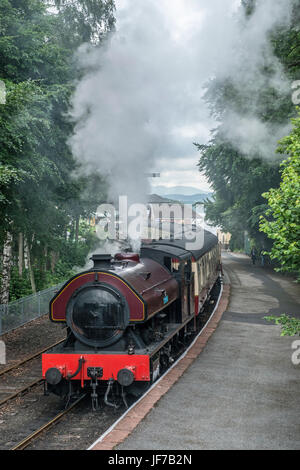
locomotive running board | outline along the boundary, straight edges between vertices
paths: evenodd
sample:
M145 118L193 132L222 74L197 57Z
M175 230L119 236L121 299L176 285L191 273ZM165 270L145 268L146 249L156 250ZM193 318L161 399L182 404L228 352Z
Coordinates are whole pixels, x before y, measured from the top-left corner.
M148 354L150 358L154 355L167 343L182 329L190 322L194 320L195 316L191 315L190 317L186 319L183 323L171 323L167 324L169 329L166 335L163 339L152 346L147 348L146 350L143 350L143 354ZM139 354L140 350L138 351L137 349L136 353Z

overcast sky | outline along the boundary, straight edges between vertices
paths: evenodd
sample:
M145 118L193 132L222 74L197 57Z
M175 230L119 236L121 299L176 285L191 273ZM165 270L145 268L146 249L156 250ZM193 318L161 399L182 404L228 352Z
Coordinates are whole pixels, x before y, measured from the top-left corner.
M199 173L197 166L199 155L193 142L205 143L209 140L210 130L214 127L215 123L210 117L204 103L199 100L203 92L203 80L208 78L208 73L200 73L198 83L192 93L201 108L196 114L194 107L188 108L191 103L191 96L186 97L187 105L184 116L176 122L174 118L174 109L169 108L173 115L169 117L173 124L166 131L165 141L161 143L164 149L154 163L152 170L160 173L162 177L152 180L152 186L160 185L171 186L192 186L199 189L207 190L211 189L204 176ZM166 42L172 41L174 47L170 51L171 61L177 44L179 57L184 49L193 59L206 62L200 54L202 49L199 44L205 21L209 13L204 6L211 4L210 13L219 6L219 14L215 11L216 21L226 11L231 14L240 5L240 0L214 0L210 2L202 0L161 0L157 2L153 0L153 4L158 5L161 24L165 25L164 31ZM121 23L133 24L137 19L133 11L137 3L131 0L116 0L117 14L117 29ZM157 11L145 10L145 14L153 14L153 22L157 21L155 15ZM181 77L182 94L184 98L185 77ZM156 38L154 38L153 53L156 53ZM194 45L194 52L189 51ZM157 86L154 79L153 87ZM140 57L136 57L138 63Z
M95 48L83 43L78 52L78 61L86 71L73 96L71 114L77 124L70 142L74 154L83 163L82 170L88 172L98 171L109 181L109 196L114 200L125 193L131 201L143 201L150 190L145 175L150 172L160 172L162 177L153 180L152 185L179 186L190 186L208 191L209 186L196 167L200 156L192 142L203 144L208 142L211 130L217 126L210 116L207 106L203 99L206 82L215 76L220 80L230 79L237 89L251 97L248 112L240 115L234 110L228 110L222 130L235 147L249 158L258 153L268 160L273 160L278 139L287 134L286 124L273 129L260 120L258 111L260 106L259 98L262 88L271 85L280 92L291 88L279 62L274 56L267 35L277 24L290 21L290 0L265 0L258 3L254 14L247 21L239 0L116 0L117 10L117 31L110 38L105 47ZM261 71L267 66L272 66L274 73L266 83L266 77Z

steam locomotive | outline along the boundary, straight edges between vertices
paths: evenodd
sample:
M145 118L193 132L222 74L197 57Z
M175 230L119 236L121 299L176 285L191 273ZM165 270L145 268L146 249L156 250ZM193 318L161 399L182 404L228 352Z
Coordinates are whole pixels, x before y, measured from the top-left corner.
M67 337L64 343L43 354L42 359L42 370L46 393L52 392L69 400L83 391L90 390L93 410L98 408L100 392L103 391L105 405L117 407L124 402L127 407L126 397L129 393L137 397L147 389L175 359L180 349L197 331L203 309L212 289L220 275L221 266L220 249L217 238L210 232L204 231L202 244L198 249L186 250L186 238L152 241L143 243L139 254L130 252L119 253L114 256L96 254L92 256L94 265L92 269L78 274L69 280L65 284L50 302L50 321L64 323L67 328Z

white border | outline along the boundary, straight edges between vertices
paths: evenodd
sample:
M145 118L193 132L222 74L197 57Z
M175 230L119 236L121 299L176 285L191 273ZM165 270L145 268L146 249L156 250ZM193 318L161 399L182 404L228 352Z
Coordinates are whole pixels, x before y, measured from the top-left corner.
M95 446L103 440L132 409L154 388L186 355L195 343L200 335L206 328L209 324L215 312L218 307L223 291L223 283L221 283L221 287L220 294L214 309L204 327L200 331L188 348L178 360L174 362L174 363L158 380L154 382L152 386L128 409L126 411L117 421L90 446L87 450L92 450L94 446Z

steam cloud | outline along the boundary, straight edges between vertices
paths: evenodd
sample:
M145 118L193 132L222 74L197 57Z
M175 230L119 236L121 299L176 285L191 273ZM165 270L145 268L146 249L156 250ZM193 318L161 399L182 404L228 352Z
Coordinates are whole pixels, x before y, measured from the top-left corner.
M288 24L290 17L290 0L260 0L254 14L250 20L245 19L238 0L131 0L118 0L117 5L117 32L110 37L105 47L93 47L83 44L78 52L78 60L85 73L74 94L71 115L76 123L75 132L70 142L74 154L82 164L82 170L88 173L98 171L110 180L110 198L116 200L117 196L126 194L131 202L144 202L149 189L145 174L159 168L159 162L165 167L175 168L179 160L190 161L193 150L192 141L204 143L209 138L209 130L216 126L203 99L204 84L214 76L232 79L237 87L253 96L246 115L241 116L234 110L227 115L224 131L229 139L242 151L248 154L259 152L266 158L273 159L277 140L288 132L286 125L274 129L261 122L257 116L260 104L256 100L259 90L266 85L266 79L261 72L262 66L271 65L274 71L269 80L277 91L290 89L290 84L284 75L279 63L275 60L268 43L268 34L276 24ZM195 173L198 156L195 151Z

